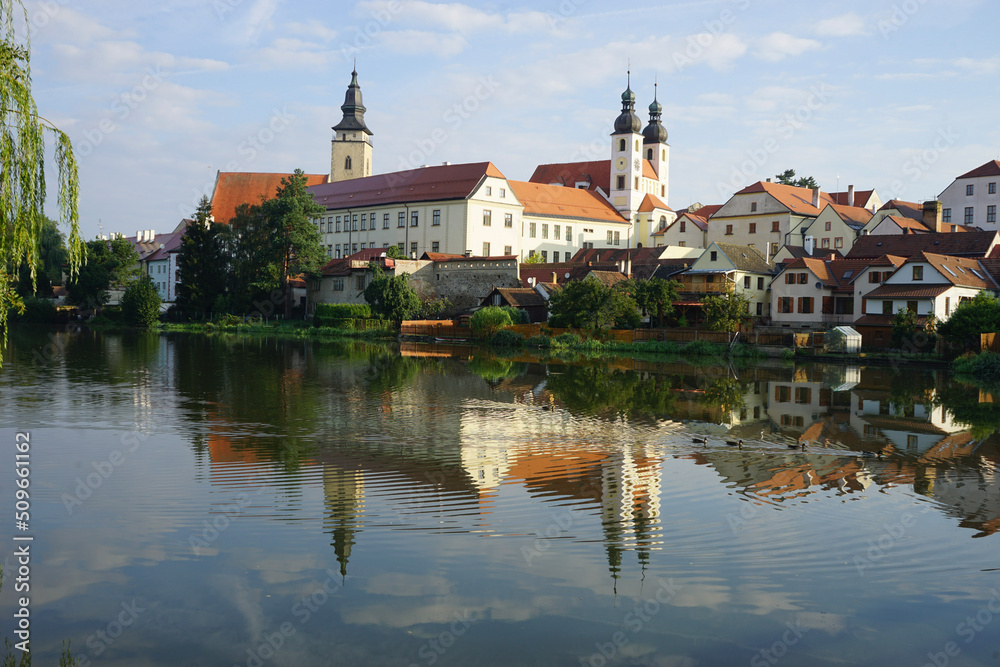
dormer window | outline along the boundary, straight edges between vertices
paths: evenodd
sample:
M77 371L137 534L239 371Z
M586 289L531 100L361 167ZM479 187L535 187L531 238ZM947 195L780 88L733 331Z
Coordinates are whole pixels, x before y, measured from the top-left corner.
M912 280L919 281L923 279L923 269L924 267L920 265L915 265L917 266L913 266L912 275Z

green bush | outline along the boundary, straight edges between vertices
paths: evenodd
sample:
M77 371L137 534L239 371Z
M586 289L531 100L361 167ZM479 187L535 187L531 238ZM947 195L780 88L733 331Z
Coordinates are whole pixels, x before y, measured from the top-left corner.
M314 327L329 327L341 329L351 329L355 319L372 319L371 307L367 304L330 304L324 303L316 305L313 320Z
M516 332L509 329L502 329L493 334L489 343L495 347L506 348L517 348L522 347L525 343L524 336Z
M509 313L503 307L495 306L487 306L476 311L470 319L470 327L477 336L483 337L491 340L497 332L505 327L513 324Z
M508 314L512 324L528 324L530 321L530 317L527 311L522 309L509 306L501 306L502 310Z
M23 301L25 308L24 313L19 313L15 310L11 310L11 317L18 321L32 323L54 323L56 319L56 309L53 303L49 299L30 297L24 297Z
M244 322L244 319L238 315L232 314L225 314L216 318L215 323L218 326L235 326Z
M712 355L716 356L720 355L721 351L720 347L710 342L703 340L696 340L685 345L682 351L685 356L707 356Z
M152 279L149 275L143 275L137 280L128 285L121 300L121 311L126 321L129 325L145 329L151 328L158 321L161 302L161 298Z
M551 346L559 348L571 347L575 347L580 345L582 341L581 337L578 334L570 332L566 332L551 339Z
M547 348L551 346L551 340L547 335L537 334L530 337L525 341L525 345L529 347L542 348Z

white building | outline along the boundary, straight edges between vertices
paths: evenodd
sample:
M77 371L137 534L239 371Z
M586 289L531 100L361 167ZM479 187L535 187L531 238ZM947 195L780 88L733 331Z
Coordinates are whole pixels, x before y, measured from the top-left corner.
M1000 230L997 224L997 205L1000 200L997 190L997 184L1000 179L1000 162L993 160L956 178L938 197L942 205L942 218L944 222L965 225L973 225L984 230Z

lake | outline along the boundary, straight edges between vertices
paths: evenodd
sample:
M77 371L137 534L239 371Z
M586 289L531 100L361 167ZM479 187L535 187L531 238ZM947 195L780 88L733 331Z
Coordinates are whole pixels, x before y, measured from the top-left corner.
M61 643L68 639L80 665L401 665L648 665L996 665L1000 660L1000 492L998 482L1000 399L960 383L941 368L802 364L770 360L750 365L678 358L590 359L573 354L503 356L472 347L326 342L193 334L115 334L13 328L0 373L0 493L5 580L0 598L0 633L16 642L18 548L30 543L30 644L37 665L57 664ZM22 531L14 522L16 442L30 438L30 524Z

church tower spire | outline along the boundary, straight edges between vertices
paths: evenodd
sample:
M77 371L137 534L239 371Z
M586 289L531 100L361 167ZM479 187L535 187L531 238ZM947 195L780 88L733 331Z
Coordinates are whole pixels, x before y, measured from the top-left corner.
M641 121L635 113L635 103L636 97L630 86L630 71L629 69L627 88L621 95L622 109L615 121L612 135L611 172L609 188L611 204L629 221L633 222L644 195L642 190L643 166L641 147L643 139Z
M344 117L337 125L333 126L334 135L332 140L330 182L370 176L372 172L372 147L369 137L373 134L365 123L364 114L366 109L362 101L362 94L357 79L356 66L352 73L352 78L345 95L345 100L341 108Z
M649 161L655 173L660 184L660 192L656 193L667 204L669 189L669 177L668 173L669 161L669 144L667 144L668 133L661 121L663 108L657 98L657 84L654 82L654 100L649 106L649 123L643 131L643 147L645 159Z

